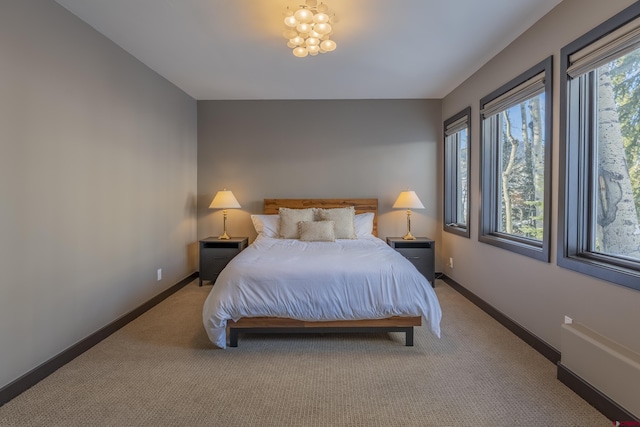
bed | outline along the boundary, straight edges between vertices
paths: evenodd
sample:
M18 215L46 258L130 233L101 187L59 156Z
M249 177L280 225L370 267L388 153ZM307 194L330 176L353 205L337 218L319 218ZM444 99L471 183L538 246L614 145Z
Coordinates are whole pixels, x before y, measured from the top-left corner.
M203 306L203 322L209 339L220 348L237 347L239 333L404 332L406 346L413 346L413 328L422 325L423 318L434 335L440 336L441 308L431 285L408 260L377 238L377 199L264 199L264 215L252 215L258 235L255 241L233 259L219 275ZM273 222L282 207L297 212L311 208L320 208L326 213L352 208L358 237L332 241L306 241L301 238L281 238L270 233L264 223L259 228L254 217Z

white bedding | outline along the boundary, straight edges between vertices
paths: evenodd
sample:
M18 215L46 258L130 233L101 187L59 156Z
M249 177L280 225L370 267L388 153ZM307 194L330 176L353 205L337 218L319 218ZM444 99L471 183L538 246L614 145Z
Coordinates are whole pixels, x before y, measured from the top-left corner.
M248 248L238 254L221 272L205 302L203 310L203 322L209 339L220 348L226 348L226 324L229 319L237 320L243 317L281 317L307 321L375 319L396 316L422 316L429 328L436 336L440 336L441 309L436 294L429 283L410 262L380 239L373 236L351 240L337 240L333 242L304 242L299 240L270 238L261 234Z

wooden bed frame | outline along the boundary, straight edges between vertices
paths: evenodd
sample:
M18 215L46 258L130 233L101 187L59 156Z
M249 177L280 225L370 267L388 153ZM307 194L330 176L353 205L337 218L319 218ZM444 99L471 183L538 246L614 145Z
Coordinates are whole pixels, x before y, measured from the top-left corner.
M405 332L405 346L413 346L413 326L421 326L422 317L401 317L397 316L384 319L355 320L341 321L323 321L313 322L284 318L261 317L247 318L241 318L236 322L229 320L227 324L227 334L230 347L238 347L238 333L329 333L338 332L349 333L372 332ZM377 213L378 199L264 199L264 214L277 214L280 207L295 208L308 208L312 207L331 208L354 206L356 214L371 212L374 213L373 234L377 236Z

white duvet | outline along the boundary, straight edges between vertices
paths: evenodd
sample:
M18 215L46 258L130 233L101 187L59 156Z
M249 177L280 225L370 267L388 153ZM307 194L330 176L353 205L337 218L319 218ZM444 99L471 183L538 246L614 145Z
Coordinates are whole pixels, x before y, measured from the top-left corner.
M436 336L440 336L441 309L436 294L427 280L410 262L380 239L373 236L351 240L337 240L333 242L307 242L289 239L277 239L260 235L251 245L235 257L221 272L205 302L203 310L203 323L210 340L220 348L226 348L226 324L229 319L237 320L244 317L281 317L307 321L374 319L396 316L422 316L429 328Z

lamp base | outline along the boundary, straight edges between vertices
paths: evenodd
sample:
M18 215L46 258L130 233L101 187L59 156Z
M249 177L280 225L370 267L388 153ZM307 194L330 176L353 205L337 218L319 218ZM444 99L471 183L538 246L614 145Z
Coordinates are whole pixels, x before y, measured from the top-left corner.
M405 240L416 240L416 239L411 233L411 210L409 209L407 209L407 232L405 236L402 238Z
M223 234L218 237L218 239L222 240L226 240L230 239L230 237L227 233L226 220L227 222L227 210L225 209L223 209Z

